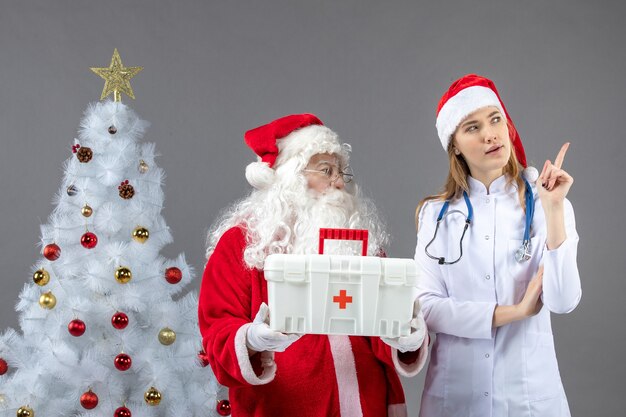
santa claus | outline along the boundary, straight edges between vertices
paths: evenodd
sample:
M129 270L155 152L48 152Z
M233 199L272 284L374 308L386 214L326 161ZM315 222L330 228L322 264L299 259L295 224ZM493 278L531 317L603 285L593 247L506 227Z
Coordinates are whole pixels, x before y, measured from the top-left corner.
M208 236L207 263L200 292L199 321L206 356L219 382L229 388L233 416L372 416L406 416L405 400L398 374L409 377L417 374L427 360L428 334L417 303L412 334L393 339L373 337L306 335L285 334L271 330L268 325L267 288L263 273L264 260L270 253L307 254L317 253L320 227L369 229L368 255L382 255L388 237L372 203L361 195L348 165L351 146L341 143L337 135L312 114L286 116L247 132L244 140L260 158L246 168L246 178L255 189L249 196L233 205L212 228ZM360 254L354 246L346 243L332 247L332 254Z

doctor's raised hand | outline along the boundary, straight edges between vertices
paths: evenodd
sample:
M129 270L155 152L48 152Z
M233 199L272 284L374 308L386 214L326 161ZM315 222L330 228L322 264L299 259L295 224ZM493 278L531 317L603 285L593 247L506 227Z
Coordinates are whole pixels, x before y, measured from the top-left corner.
M559 247L567 237L565 229L564 212L564 201L574 181L572 176L562 169L564 158L570 144L568 141L561 148L555 159L554 164L549 160L546 161L537 181L537 189L542 204L546 219L547 227L547 235L546 244L549 249L555 249Z
M563 202L574 181L572 177L567 172L561 168L564 160L565 155L571 143L567 142L561 148L553 165L550 160L546 161L537 182L539 195L544 206L558 204Z

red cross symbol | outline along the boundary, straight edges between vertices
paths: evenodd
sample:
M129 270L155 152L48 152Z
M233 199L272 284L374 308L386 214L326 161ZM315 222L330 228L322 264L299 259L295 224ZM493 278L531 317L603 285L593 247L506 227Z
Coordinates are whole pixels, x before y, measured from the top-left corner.
M352 296L347 296L347 291L345 290L340 290L339 295L340 296L334 296L333 298L333 302L338 303L339 303L339 309L346 309L347 303L352 303Z

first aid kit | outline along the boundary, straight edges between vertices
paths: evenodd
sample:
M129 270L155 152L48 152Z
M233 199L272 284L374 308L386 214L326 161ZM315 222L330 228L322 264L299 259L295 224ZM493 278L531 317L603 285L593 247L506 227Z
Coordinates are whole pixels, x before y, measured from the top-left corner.
M267 282L271 329L286 333L396 337L410 335L410 322L413 316L413 308L417 293L418 272L413 259L404 259L367 256L368 231L351 229L320 229L319 255L272 254L267 257L264 266L264 275ZM324 254L324 243L326 239L355 240L362 242L362 256Z

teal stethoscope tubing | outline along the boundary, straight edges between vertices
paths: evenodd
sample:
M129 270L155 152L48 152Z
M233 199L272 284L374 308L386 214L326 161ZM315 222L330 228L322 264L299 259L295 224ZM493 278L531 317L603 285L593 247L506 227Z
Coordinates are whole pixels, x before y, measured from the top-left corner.
M466 191L464 191L463 195L468 211L462 235L459 242L460 254L456 260L452 261L446 261L444 257L439 257L429 254L428 249L436 238L439 227L445 216L449 208L450 200L445 201L440 211L436 221L436 228L433 237L425 248L426 255L432 259L437 260L439 265L451 265L456 263L463 257L463 248L462 243L467 230L473 221L473 207ZM524 179L525 189L526 216L525 219L525 228L523 240L521 247L515 252L515 258L519 263L531 259L530 234L530 230L534 213L534 196L530 185L526 179Z

